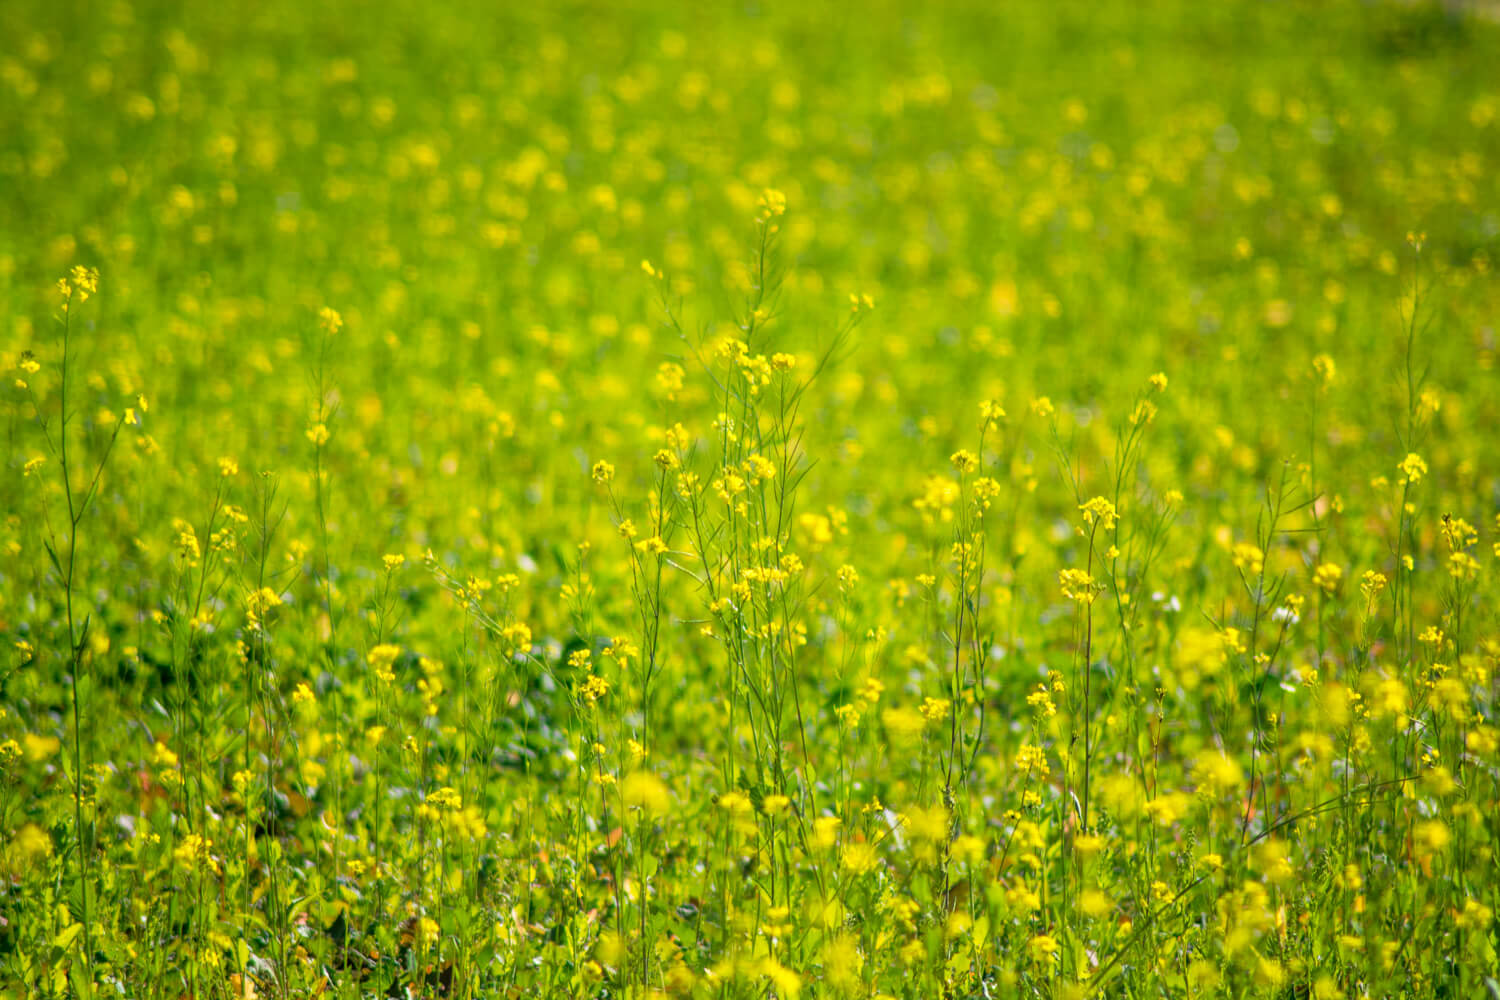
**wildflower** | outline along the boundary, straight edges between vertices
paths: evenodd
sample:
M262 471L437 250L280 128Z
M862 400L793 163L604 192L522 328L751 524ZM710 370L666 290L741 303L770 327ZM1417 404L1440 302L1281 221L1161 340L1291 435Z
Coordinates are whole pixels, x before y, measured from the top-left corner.
M668 547L664 541L660 536L653 536L634 543L637 550L649 555L662 555L668 551Z
M904 746L913 744L926 726L926 719L920 712L904 706L895 706L884 710L881 714L881 721L893 743Z
M649 815L659 816L665 813L671 804L671 795L665 783L655 775L647 771L636 771L627 775L620 784L622 800L627 808L639 808Z
M950 455L950 461L954 468L961 474L966 474L975 470L979 464L978 457L968 450L960 450Z
M791 801L788 796L780 794L773 794L763 797L760 810L766 815L773 816L781 815L789 809Z
M950 819L948 811L943 805L939 804L930 807L914 806L906 812L906 825L908 831L914 839L921 841L937 842L945 840L948 836Z
M583 682L580 688L580 695L586 704L593 705L602 699L608 693L609 687L608 681L598 675L590 674Z
M1334 380L1336 376L1336 365L1334 359L1329 355L1324 353L1316 356L1312 359L1312 367L1314 375L1321 388L1327 388Z
M1460 552L1472 546L1477 542L1478 536L1477 530L1468 522L1462 518L1445 514L1442 520L1441 531L1447 545L1452 552Z
M1454 916L1454 924L1462 929L1470 929L1482 932L1488 928L1493 919L1493 911L1486 905L1472 898L1466 898L1462 910Z
M1472 581L1478 576L1481 566L1477 559L1467 552L1458 551L1450 554L1448 560L1448 568L1450 576L1454 579L1460 581Z
M1033 962L1039 965L1050 963L1051 957L1059 952L1060 946L1055 938L1046 934L1033 936L1028 943L1028 950Z
M58 288L64 300L63 308L66 312L69 305L74 298L81 303L97 292L99 281L99 273L97 269L81 266L74 266L67 277L59 279Z
M1129 421L1132 426L1140 426L1151 423L1159 411L1154 403L1147 399L1142 398L1136 405L1130 416Z
M1288 847L1285 841L1276 838L1272 838L1257 844L1253 852L1253 863L1270 883L1279 884L1289 881L1295 873L1288 855Z
M179 867L189 871L205 870L217 874L220 870L217 861L211 854L212 842L195 833L190 833L185 836L173 851L173 857Z
M1085 523L1091 526L1097 524L1100 529L1107 531L1112 530L1117 522L1118 517L1114 503L1101 496L1097 496L1078 507L1083 514Z
M1024 779L1029 781L1034 778L1045 781L1049 775L1050 769L1043 749L1030 743L1023 743L1017 753L1015 761L1015 767L1022 772Z
M779 190L771 188L765 188L762 193L758 202L761 212L760 219L764 221L783 215L786 211L787 201L785 194Z
M1012 910L1024 914L1032 913L1041 909L1041 898L1039 894L1024 884L1017 884L1007 890L1005 896L1006 903Z
M838 816L823 816L815 819L813 825L813 832L809 840L812 847L822 849L827 849L833 847L837 841L838 831L842 821ZM729 796L725 796L720 798L723 806L723 799Z
M1440 819L1434 819L1417 823L1413 831L1413 839L1419 856L1430 856L1444 852L1451 842L1452 834L1447 825Z
M615 470L613 465L606 461L600 460L595 463L592 468L592 478L595 483L599 485L608 485L613 479L615 474Z
M774 958L767 956L759 961L759 971L772 985L775 995L786 1000L796 1000L800 993L801 980L797 973L783 965Z
M1171 827L1186 815L1190 802L1189 797L1181 792L1169 792L1145 802L1144 812L1162 827Z
M1074 849L1085 862L1091 860L1101 852L1105 844L1104 838L1096 834L1081 834L1076 837L1073 844Z
M318 319L321 329L328 335L336 334L344 324L341 314L330 307L325 306L319 311Z
M1056 715L1057 709L1044 684L1038 684L1037 689L1031 694L1027 696L1027 703L1037 714L1044 718L1049 718Z
M1324 563L1316 567L1313 576L1315 585L1327 595L1332 596L1337 590L1342 580L1344 572L1342 568L1336 564Z
M1248 576L1258 576L1263 569L1264 561L1264 552L1256 545L1246 542L1241 542L1234 546L1231 553L1231 558L1234 566L1242 571Z
M384 683L392 683L395 679L393 666L400 653L400 647L392 644L380 644L371 649L367 656L367 661L373 670L377 679Z
M1100 593L1099 586L1090 574L1082 570L1068 568L1059 571L1059 585L1065 597L1083 604L1091 604Z
M873 869L878 862L879 856L874 846L867 841L859 840L846 844L840 854L840 865L852 875L861 875Z
M1197 756L1194 766L1194 775L1200 784L1200 788L1212 794L1218 794L1235 790L1243 783L1244 778L1242 769L1238 763L1218 750L1203 751Z
M442 809L459 810L462 806L462 801L460 793L452 787L443 787L429 794L426 799L426 804L433 808Z
M1414 485L1420 482L1429 470L1425 461L1415 453L1409 453L1403 461L1397 466L1403 477L1401 482Z
M854 935L844 932L835 935L827 940L823 946L821 954L825 979L833 987L840 990L847 989L855 985L859 980L863 959Z
M27 867L52 854L53 844L50 834L37 824L28 822L24 824L12 835L8 853L21 865Z
M927 697L920 708L921 715L930 723L940 722L947 717L951 705L950 700Z
M1108 894L1097 889L1087 889L1079 897L1079 909L1087 918L1097 920L1105 917L1114 910L1114 903Z

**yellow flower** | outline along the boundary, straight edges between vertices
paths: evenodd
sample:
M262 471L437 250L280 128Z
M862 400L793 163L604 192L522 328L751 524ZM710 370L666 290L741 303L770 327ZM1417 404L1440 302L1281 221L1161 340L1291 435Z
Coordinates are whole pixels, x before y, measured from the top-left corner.
M28 867L37 861L52 854L53 844L51 837L42 827L28 822L20 827L13 835L7 853L7 861L18 867Z
M800 995L801 980L797 973L784 966L772 957L762 958L759 964L760 973L772 984L776 997L794 1000Z
M665 783L655 775L647 771L635 771L625 776L620 785L622 800L627 808L640 808L649 815L659 816L665 813L671 804L671 795Z
M1417 823L1413 831L1413 839L1419 856L1431 856L1445 851L1452 839L1452 833L1446 824L1440 819L1433 819Z
M879 858L878 852L873 845L865 841L853 841L845 845L841 852L840 857L841 864L844 869L855 875L861 875L873 869L877 863Z
M1114 909L1114 903L1108 894L1097 889L1087 889L1079 896L1079 909L1088 918L1097 920L1106 916Z
M597 675L591 674L585 679L580 688L580 695L586 704L594 705L608 693L609 687L608 681Z
M392 683L395 679L393 666L401 651L399 646L391 644L380 644L371 649L367 656L367 661L373 670L378 680L384 683Z
M930 807L915 806L906 811L906 824L908 832L914 839L936 843L946 840L949 832L950 817L947 809L941 803Z
M1321 387L1325 388L1332 383L1336 376L1337 369L1334 359L1325 352L1312 358L1312 367L1314 375Z
M1106 531L1112 530L1117 522L1118 517L1114 503L1101 496L1097 496L1078 507L1083 514L1085 523L1091 526L1097 523L1099 528Z
M950 461L956 470L962 474L966 474L975 470L979 464L979 459L971 452L967 450L960 450L950 455Z
M1258 576L1263 569L1264 561L1264 552L1256 545L1246 542L1234 544L1231 554L1232 561L1235 567L1241 570L1248 576Z
M780 794L766 795L762 800L761 807L763 814L770 816L775 816L783 814L789 809L791 801L788 796Z
M1069 568L1059 571L1059 584L1064 596L1079 603L1090 604L1095 600L1098 594L1097 584L1092 576L1083 570Z
M1344 570L1336 564L1326 563L1319 565L1315 568L1313 576L1314 582L1324 593L1331 596L1336 592L1343 578Z
M1205 750L1198 755L1195 761L1193 772L1202 789L1212 794L1218 794L1233 791L1243 783L1243 771L1238 763L1217 750Z
M838 816L823 816L815 819L813 825L813 832L809 840L811 846L817 849L829 849L837 843L838 831L842 821ZM724 800L730 796L722 796L719 804L724 805Z
M1043 934L1032 937L1028 943L1028 950L1033 962L1040 965L1049 963L1052 956L1060 950L1060 946L1055 938L1049 935Z
M846 989L855 985L859 980L863 957L859 950L856 937L848 933L839 933L826 941L822 950L822 959L825 977L828 983L837 989Z
M903 706L894 706L881 712L881 721L892 743L901 746L909 746L917 740L926 725L926 719L919 711Z
M951 704L948 699L942 699L929 697L924 699L920 711L924 718L930 723L940 722L947 717Z
M1402 461L1398 467L1403 477L1402 482L1412 484L1419 483L1429 470L1425 461L1415 453L1409 453Z

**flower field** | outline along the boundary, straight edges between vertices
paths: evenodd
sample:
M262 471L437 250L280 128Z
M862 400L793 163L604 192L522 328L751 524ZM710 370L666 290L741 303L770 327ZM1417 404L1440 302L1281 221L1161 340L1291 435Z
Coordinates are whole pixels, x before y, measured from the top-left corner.
M594 5L10 0L0 13L0 998L1242 998L1500 998L1500 286L1500 27L1481 9L1405 2L897 4Z

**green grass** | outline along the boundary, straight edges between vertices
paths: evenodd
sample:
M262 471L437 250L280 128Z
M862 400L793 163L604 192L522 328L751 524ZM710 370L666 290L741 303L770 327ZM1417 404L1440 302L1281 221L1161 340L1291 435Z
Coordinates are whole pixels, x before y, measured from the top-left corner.
M0 996L261 997L1476 997L1497 994L1500 819L1500 436L1494 259L1500 247L1500 25L1436 5L1392 3L1099 4L764 6L45 3L17 0L0 13L0 875Z

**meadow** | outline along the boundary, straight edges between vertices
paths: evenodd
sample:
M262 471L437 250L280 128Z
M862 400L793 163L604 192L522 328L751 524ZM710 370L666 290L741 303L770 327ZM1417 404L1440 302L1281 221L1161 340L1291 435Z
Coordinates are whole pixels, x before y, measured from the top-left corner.
M1500 998L1500 397L1495 266L1500 239L1500 26L1479 9L1401 2L1033 3L673 5L7 0L0 21L0 998L289 998Z

